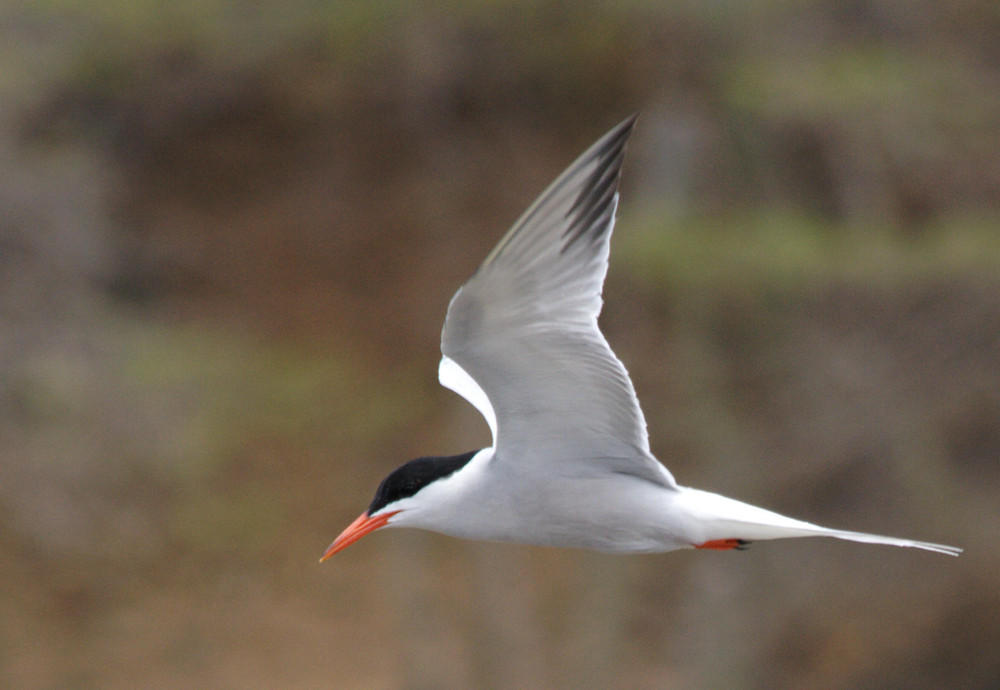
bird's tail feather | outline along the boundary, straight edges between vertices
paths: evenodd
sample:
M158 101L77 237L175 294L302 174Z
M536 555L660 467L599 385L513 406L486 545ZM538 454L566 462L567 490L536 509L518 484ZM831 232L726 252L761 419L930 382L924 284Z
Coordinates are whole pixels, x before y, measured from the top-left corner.
M716 494L683 487L678 498L684 510L694 521L704 539L697 543L727 540L745 540L749 541L804 537L829 537L858 542L916 548L958 557L963 550L958 547L873 534L833 529L798 520Z
M857 542L917 548L953 556L957 556L963 552L961 548L952 546L880 535L840 530L834 530L822 528L815 535L805 534L801 536L824 536Z

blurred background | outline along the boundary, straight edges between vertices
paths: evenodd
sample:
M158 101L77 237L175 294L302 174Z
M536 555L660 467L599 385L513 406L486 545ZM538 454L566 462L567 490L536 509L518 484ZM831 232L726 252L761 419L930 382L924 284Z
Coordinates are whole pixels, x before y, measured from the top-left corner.
M1000 7L994 0L763 1L393 2L387 0L127 1L2 0L0 27L0 686L13 688L256 687L333 688L996 688L1000 678ZM461 452L489 444L488 428L472 408L436 383L439 333L449 298L522 210L585 147L634 110L643 112L629 149L602 326L634 378L650 427L652 447L680 481L831 526L961 545L963 557L821 540L760 543L744 553L689 552L633 557L463 542L406 530L379 532L320 566L324 547L365 508L382 475L413 456Z

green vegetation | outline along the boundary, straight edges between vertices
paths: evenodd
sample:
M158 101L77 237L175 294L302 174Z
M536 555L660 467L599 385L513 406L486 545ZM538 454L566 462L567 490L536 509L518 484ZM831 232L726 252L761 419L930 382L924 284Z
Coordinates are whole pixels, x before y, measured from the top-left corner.
M617 254L645 281L702 290L763 287L820 290L832 284L856 283L873 288L926 284L951 277L990 281L1000 274L1000 219L994 216L946 219L913 238L901 236L895 228L874 226L845 231L831 221L801 212L755 209L689 217L647 211L632 219L626 211L615 240Z
M998 676L1000 560L993 533L1000 451L1000 4L985 0L956 3L594 0L582 2L288 0L9 0L0 11L0 442L0 687L575 687L604 677L617 687L990 687ZM637 109L643 113L628 155L604 328L637 382L656 450L681 480L832 525L958 543L970 551L955 563L826 544L760 545L739 558L652 557L613 562L577 553L480 547L391 532L319 569L314 558L367 501L384 470L417 454L459 451L483 423L433 382L438 330L448 297L544 184L603 130Z

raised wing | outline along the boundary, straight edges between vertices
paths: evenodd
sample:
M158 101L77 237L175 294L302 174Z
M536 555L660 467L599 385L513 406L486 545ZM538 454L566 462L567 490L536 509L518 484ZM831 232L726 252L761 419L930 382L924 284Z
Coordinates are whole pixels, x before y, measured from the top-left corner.
M602 305L601 293L608 266L609 244L618 198L617 192L625 145L635 122L635 115L618 125L587 150L530 206L451 301L442 334L441 383L465 397L484 414L494 434L497 462L574 475L620 472L639 476L673 487L673 476L650 455L645 421L628 374L601 334L597 321Z

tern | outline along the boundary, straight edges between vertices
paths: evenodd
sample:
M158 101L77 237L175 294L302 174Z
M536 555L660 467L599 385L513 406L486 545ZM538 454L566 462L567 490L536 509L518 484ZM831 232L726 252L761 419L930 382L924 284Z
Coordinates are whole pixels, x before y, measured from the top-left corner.
M706 491L681 486L650 451L645 419L626 369L612 351L598 325L625 146L635 124L635 114L608 132L568 167L524 213L450 301L442 333L439 381L479 409L492 431L493 446L455 456L418 458L401 466L382 480L369 507L335 539L320 560L325 560L371 532L386 527L419 528L461 538L589 549L612 553L649 553L691 548L718 550L743 549L752 541L799 537L831 537L850 541L918 548L956 556L963 550L952 546L822 527Z

